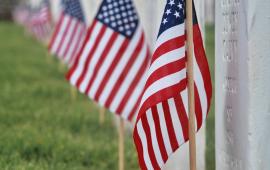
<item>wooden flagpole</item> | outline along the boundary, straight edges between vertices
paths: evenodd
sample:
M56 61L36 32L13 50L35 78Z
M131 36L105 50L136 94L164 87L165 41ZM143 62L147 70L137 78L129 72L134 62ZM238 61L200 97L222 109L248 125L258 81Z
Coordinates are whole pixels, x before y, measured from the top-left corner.
M65 64L61 61L59 61L59 63L58 68L60 72L63 72L65 69Z
M77 91L75 87L70 85L70 90L71 100L74 102L76 100L77 96Z
M190 166L190 170L196 170L196 145L195 126L195 111L194 90L194 83L193 62L194 59L193 54L193 48L194 50L193 41L193 4L192 0L186 0L186 21L187 41L187 64L188 84L188 104L189 124L189 154Z
M100 125L103 125L105 121L105 108L101 107L100 106L99 113L99 121Z
M124 157L124 119L122 118L120 118L118 133L119 133L119 146L118 144L119 150L119 170L124 170L124 160L125 162Z
M52 57L48 51L46 51L46 55L47 63L50 64L52 63Z

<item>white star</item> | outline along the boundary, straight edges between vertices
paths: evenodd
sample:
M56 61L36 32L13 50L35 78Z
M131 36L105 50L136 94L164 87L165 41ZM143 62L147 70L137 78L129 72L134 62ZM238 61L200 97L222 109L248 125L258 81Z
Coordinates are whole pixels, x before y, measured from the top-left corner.
M173 6L175 4L174 0L170 0L169 5Z
M164 17L163 24L166 24L168 22L166 17L165 19Z
M183 7L183 4L180 3L176 6L180 9L184 8Z
M179 12L176 11L174 15L176 18L180 17L180 16Z
M106 22L104 23L109 23L111 21L107 18L106 17L104 21Z
M120 26L119 29L119 31L123 31L124 29L124 27Z
M171 9L167 9L165 13L168 15L171 14Z
M112 22L112 27L116 27L116 23L114 22Z
M116 16L117 19L120 19L121 17L120 13L119 15L118 13Z
M100 13L98 16L99 19L102 19L103 17L102 13L101 15Z
M105 7L104 5L102 8L103 11L106 11L107 9L106 5Z
M126 31L126 34L130 36L131 35L131 31Z

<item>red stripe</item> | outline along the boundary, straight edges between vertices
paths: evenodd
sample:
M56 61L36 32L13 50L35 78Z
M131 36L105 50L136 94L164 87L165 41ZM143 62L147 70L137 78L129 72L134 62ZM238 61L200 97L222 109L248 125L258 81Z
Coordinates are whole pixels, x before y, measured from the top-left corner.
M133 107L128 117L128 121L129 120L131 121L137 112L138 112L140 103L143 95L143 91L142 91L137 101L136 102L136 103ZM147 50L147 54L146 57L147 55L146 59L149 60L150 52L151 51ZM145 68L145 69L148 69L148 63ZM146 70L145 70L144 74L146 74ZM143 76L140 77L143 78Z
M181 36L180 36L169 40L160 45L155 51L152 57L151 64L158 58L164 54L165 54L176 49L178 49L184 46L185 46L185 35Z
M207 112L208 114L209 110L211 101L212 93L212 88L211 77L207 60L203 45L202 39L200 31L198 24L197 24L193 26L193 30L194 38L193 37L194 43L194 51L196 60L198 64L200 70L202 74L202 76L204 83L205 91L206 89L207 101L208 107Z
M131 121L133 120L133 118L137 112L138 112L140 103L143 93L141 93L137 101L136 102L136 103L133 107L128 117L128 120Z
M108 56L109 51L110 53L111 48L115 42L116 38L118 37L118 33L117 32L113 32L113 33L110 38L108 42L106 42L106 46L103 51L101 55L102 56L98 56L99 59L97 63L95 69L94 67L93 73L89 82L87 86L86 91L85 93L88 94L90 89L91 88L93 83L96 78L99 71L102 65L105 61L106 57L110 57L112 56Z
M189 137L188 131L189 133L188 126L189 126L188 123L188 119L187 115L183 102L182 97L179 95L178 95L174 97L174 101L176 105L176 110L177 108L178 116L182 127L183 137L184 135L184 140L187 141Z
M83 80L84 79L89 67L89 64L101 40L106 30L106 26L103 25L102 28L101 28L96 40L93 46L90 51L86 60L83 67L83 71L78 80L76 83L76 86L79 88Z
M131 96L140 80L142 78L146 71L149 59L148 61L148 55L146 55L144 59L144 61L139 69L139 70L136 75L132 82L131 83L125 94L118 107L117 108L116 112L118 113L122 113L123 110L125 106L127 101L129 101ZM148 52L147 54L149 54Z
M53 45L55 42L55 40L58 34L60 29L63 22L64 15L62 12L59 20L57 23L56 28L54 32L51 40L49 44L48 49L51 50Z
M113 100L118 91L121 86L121 85L125 79L126 75L128 74L129 70L132 66L136 60L136 59L141 51L142 48L144 44L144 38L143 34L142 34L138 44L137 45L137 46L133 52L133 53L125 66L123 70L116 81L116 82L110 94L105 103L105 106L108 107L112 104L111 103Z
M202 124L202 112L201 103L198 91L198 89L195 83L194 84L194 93L195 97L194 95L195 99L195 111L197 123L197 130L199 130L201 128Z
M62 36L61 39L61 40L56 51L56 54L60 57L62 58L62 56L59 56L59 55L61 48L65 48L63 46L63 44L66 38L66 35L69 29L72 19L70 17L68 21L68 22L65 28L64 29L64 33L60 35Z
M74 21L76 22L74 28L73 26L72 34L67 45L63 55L65 60L66 56L67 58L67 53L70 49L71 44L74 40L75 35L77 31L79 24L79 22L78 21Z
M139 114L137 117L137 122L140 119L146 110L147 109L163 101L173 97L175 96L175 94L185 89L187 85L187 81L188 80L184 79L179 82L179 83L169 87L163 89L157 92L152 95L147 99L143 102L142 106L140 107Z
M79 51L77 55L76 56L75 61L71 68L66 75L66 79L69 80L70 80L70 79L74 72L77 68L79 63L80 57L82 55L84 48L86 45L89 39L92 34L92 32L97 22L96 21L95 19L93 23L88 30L85 38L84 39L83 45L81 46Z
M160 120L158 115L157 106L153 106L151 109L153 114L152 114L155 125L157 139L159 147L163 161L164 161L165 163L168 158L168 154L167 154L164 142L162 135L160 124Z
M148 152L150 160L154 169L159 169L159 166L157 161L156 158L153 148L152 141L151 132L150 134L150 129L147 118L146 119L146 114L145 112L145 116L142 117L141 122L142 120L142 125L145 132L146 139L148 147Z
M76 44L71 55L70 64L73 64L76 59L76 57L79 52L81 48L85 46L84 42L85 38L84 35L85 37L85 29L86 29L84 24L81 24L82 29L80 31L79 37L77 42L76 43ZM88 40L87 38L86 40Z
M169 137L170 143L173 150L174 151L178 148L178 144L175 132L173 127L172 122L171 114L169 108L168 101L163 101L162 104L163 109L164 113L165 120L166 122L167 130Z
M98 101L99 101L99 98L108 81L112 74L115 68L119 62L121 58L125 52L126 49L129 43L129 39L125 39L117 53L112 63L106 73L105 76L102 81L94 97L95 100Z
M134 142L137 150L139 163L141 170L147 170L146 163L145 165L143 154L143 148L142 143L138 134L138 131L136 127L133 134L133 136Z
M156 70L151 74L147 80L147 82L145 86L145 90L150 86L158 80L167 76L175 73L180 71L186 67L186 58L182 58L182 59L177 60L173 62L169 63L165 65L164 65Z

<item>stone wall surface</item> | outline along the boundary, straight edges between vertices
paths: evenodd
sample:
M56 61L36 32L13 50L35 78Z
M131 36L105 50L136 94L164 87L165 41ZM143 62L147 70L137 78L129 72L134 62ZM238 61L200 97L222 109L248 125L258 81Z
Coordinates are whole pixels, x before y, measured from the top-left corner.
M269 132L270 126L270 85L270 71L269 67L270 61L270 9L270 1L266 0L221 0L216 3L216 83L215 87L216 95L216 168L224 170L268 170L270 167L270 148L269 144L270 138Z

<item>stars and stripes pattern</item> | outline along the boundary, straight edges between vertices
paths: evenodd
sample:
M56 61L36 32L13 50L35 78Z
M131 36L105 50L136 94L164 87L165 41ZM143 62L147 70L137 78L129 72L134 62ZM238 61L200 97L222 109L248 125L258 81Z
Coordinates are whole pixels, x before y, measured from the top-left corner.
M186 64L187 60L186 55L185 7L185 0L168 0L165 9L152 58L142 99L140 105L139 114L135 126L133 135L138 154L140 167L144 170L159 170L163 166L170 156L174 152L184 143L188 140L188 101ZM210 105L212 93L212 87L209 69L204 49L200 31L195 12L193 18L194 40L194 70L195 98L196 128L199 130L208 113Z
M53 54L59 57L62 61L66 63L70 66L72 66L75 60L77 54L80 48L82 47L83 41L86 35L87 29L83 12L80 0L62 0L61 3L63 8L58 22L57 23L53 35L49 44L49 51Z
M92 99L116 114L127 120L132 120L135 115L137 114L139 103L146 80L145 78L146 72L150 58L149 50L145 39L144 32L140 24L139 19L132 0L103 0L98 12L89 30L83 46L78 55L75 63L69 71L66 78L83 93L87 95Z
M32 9L31 15L28 27L30 32L39 40L43 41L50 36L52 24L51 26L51 17L49 1L47 0L43 0L37 8Z

